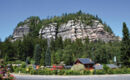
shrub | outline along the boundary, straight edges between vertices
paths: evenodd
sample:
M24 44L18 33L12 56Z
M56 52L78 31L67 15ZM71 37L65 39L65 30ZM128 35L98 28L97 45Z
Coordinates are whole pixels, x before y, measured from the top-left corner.
M20 71L23 73L27 73L26 68L20 68Z
M105 63L103 66L103 70L107 73L109 69L109 68Z
M2 80L2 75L0 73L0 80Z
M16 61L12 63L16 64L20 64L24 62L23 61L17 60Z
M7 80L15 80L14 76L9 74L8 76L9 76Z
M71 70L76 71L86 70L85 69L85 68L83 64L74 64L76 65L72 66Z
M103 70L96 70L96 74L105 74L105 71Z
M82 75L90 75L92 73L88 70L84 70L83 72L85 73Z
M23 61L21 67L24 68L26 67L26 63L24 62Z
M36 70L32 69L31 71L30 69L30 74L35 75L33 74L37 74L36 71Z
M120 69L115 69L113 70L114 74L130 74L130 68L124 68Z
M21 70L17 67L14 67L14 72L17 73Z
M65 73L65 75L69 75L72 74L72 70L66 70Z
M125 67L123 68L122 69L122 74L130 73L130 69Z
M70 75L80 75L80 71L72 71L72 74Z
M10 65L10 71L9 69L10 72L14 72L14 69L12 65Z
M58 75L65 75L65 70L58 70Z
M108 69L107 73L110 74L114 74L114 70L112 69Z
M30 64L34 64L35 62L32 58L30 61Z

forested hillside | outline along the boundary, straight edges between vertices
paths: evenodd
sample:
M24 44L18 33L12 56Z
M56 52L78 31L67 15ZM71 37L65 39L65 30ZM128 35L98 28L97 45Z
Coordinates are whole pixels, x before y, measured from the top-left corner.
M6 60L7 61L15 61L19 60L22 61L26 61L27 59L31 62L36 62L37 60L37 64L43 65L60 64L61 62L67 65L72 65L77 58L90 58L97 63L114 63L114 56L116 56L118 64L119 63L121 62L121 41L117 41L119 40L105 42L101 40L94 41L90 41L88 37L87 37L83 40L79 38L75 39L75 41L70 40L72 39L67 39L63 40L61 36L54 39L53 38L49 39L49 43L48 44L48 39L42 38L39 34L39 32L41 28L45 28L48 24L53 23L57 23L57 27L59 28L62 24L66 23L70 20L79 20L85 24L90 26L93 25L93 20L97 20L101 23L103 24L104 28L105 31L111 34L113 34L113 33L110 27L99 18L97 17L99 16L94 16L90 14L86 14L80 11L76 13L64 14L61 16L56 16L46 19L40 20L40 18L38 17L30 17L28 18L24 21L19 23L14 31L19 32L18 29L20 26L23 31L23 28L21 27L29 27L28 33L27 31L25 36L25 34L21 34L20 38L18 38L17 33L14 32L12 36L8 37L4 42L0 42L0 58L2 58ZM13 39L17 37L17 39Z

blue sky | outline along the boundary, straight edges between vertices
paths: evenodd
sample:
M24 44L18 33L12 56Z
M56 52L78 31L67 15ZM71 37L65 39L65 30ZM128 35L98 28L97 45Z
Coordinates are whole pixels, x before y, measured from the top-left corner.
M97 15L110 26L115 34L116 35L122 37L122 22L126 22L127 25L130 31L130 0L0 0L0 38L2 41L7 37L12 34L18 22L23 21L27 18L31 16L39 16L41 19L46 18L49 16L55 16L55 15L59 16L63 13L71 13L76 12L80 10L81 10L86 13L89 13L94 15L98 14Z

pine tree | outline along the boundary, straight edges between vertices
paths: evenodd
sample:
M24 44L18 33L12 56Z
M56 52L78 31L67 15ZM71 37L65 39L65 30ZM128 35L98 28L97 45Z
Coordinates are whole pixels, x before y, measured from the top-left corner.
M34 53L35 65L39 65L40 64L41 54L41 48L39 44L38 44L35 46Z
M51 64L51 58L50 49L48 48L45 55L45 64L46 66L50 66Z
M121 47L121 60L123 65L128 67L130 63L130 40L129 35L130 37L129 32L129 31L125 22L123 24L123 31L122 29L123 35Z
M45 54L45 64L46 66L50 66L51 64L51 59L50 46L50 40L48 38L48 46L47 50Z
M44 59L45 61L45 52L42 50L40 62L40 65L44 65L45 63Z

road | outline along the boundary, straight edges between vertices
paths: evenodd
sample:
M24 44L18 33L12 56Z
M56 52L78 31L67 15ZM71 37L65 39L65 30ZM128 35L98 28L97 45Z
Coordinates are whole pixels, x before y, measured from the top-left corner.
M92 75L78 76L59 76L51 75L53 76L49 75L22 75L14 74L14 75L16 78L16 80L130 80L130 74L126 74L114 75Z

